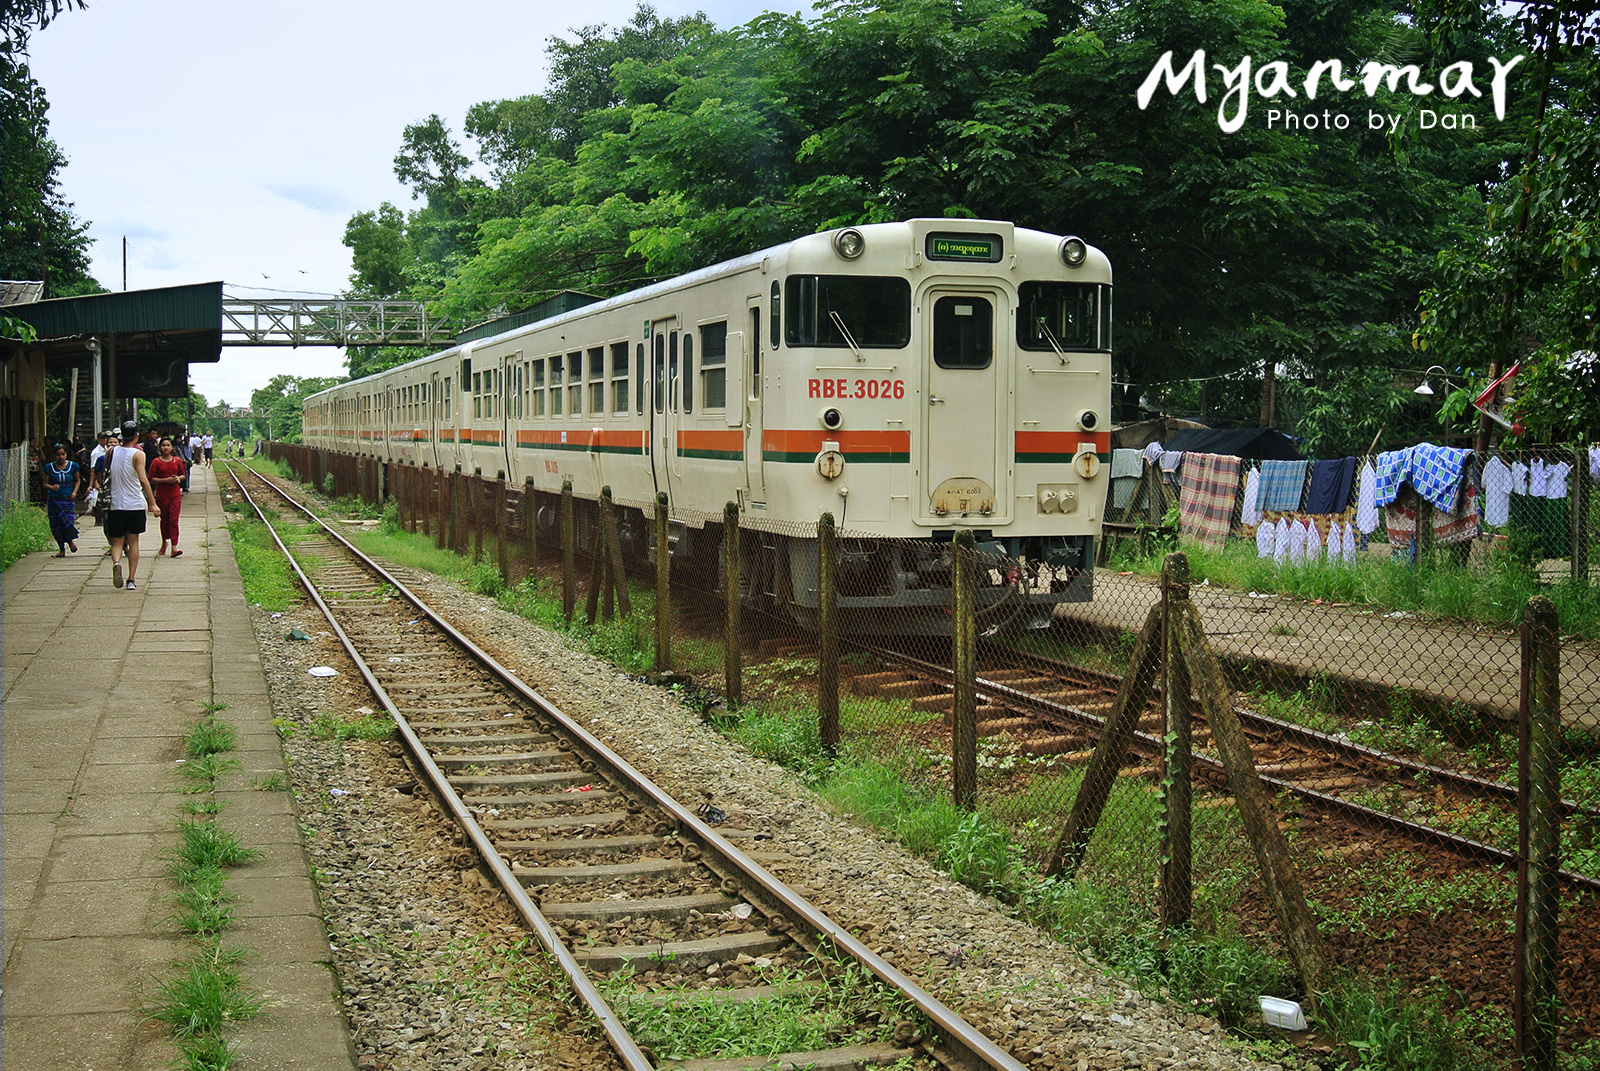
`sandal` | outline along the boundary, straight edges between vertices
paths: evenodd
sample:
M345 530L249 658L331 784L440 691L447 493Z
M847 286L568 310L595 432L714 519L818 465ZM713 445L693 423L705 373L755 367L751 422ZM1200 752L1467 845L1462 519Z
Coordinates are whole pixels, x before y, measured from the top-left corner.
M176 549L171 552L171 557L174 558L181 556L184 552Z

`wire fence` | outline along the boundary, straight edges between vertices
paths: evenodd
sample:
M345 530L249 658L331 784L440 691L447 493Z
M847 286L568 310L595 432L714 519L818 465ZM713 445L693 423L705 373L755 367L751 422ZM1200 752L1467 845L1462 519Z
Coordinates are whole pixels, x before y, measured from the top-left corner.
M1078 890L1060 929L1106 944L1145 921L1217 937L1252 935L1280 950L1308 998L1340 976L1364 975L1430 994L1488 1051L1507 1058L1520 1046L1529 1067L1600 1050L1600 668L1590 467L1573 451L1495 457L1517 481L1544 465L1542 495L1471 462L1443 511L1416 489L1430 477L1410 471L1372 517L1362 499L1363 471L1393 470L1391 459L1355 459L1335 512L1307 512L1316 466L1301 468L1295 509L1263 509L1267 475L1234 466L1231 502L1206 460L1164 474L1158 457L1113 483L1098 566L1020 561L997 539L893 540L833 529L830 517L799 525L682 511L666 502L613 502L276 444L267 451L327 494L393 502L400 525L496 568L509 586L533 577L577 619L644 614L658 670L677 670L717 692L709 716L760 725L772 757L814 749L964 815L957 860L1001 891L1008 872L1035 873ZM916 829L892 830L916 847Z

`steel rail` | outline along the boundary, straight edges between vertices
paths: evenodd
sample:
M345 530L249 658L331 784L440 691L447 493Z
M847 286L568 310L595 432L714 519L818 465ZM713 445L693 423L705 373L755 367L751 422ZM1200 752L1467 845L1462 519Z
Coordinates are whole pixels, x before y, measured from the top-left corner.
M1415 838L1431 838L1444 842L1463 854L1514 869L1520 864L1515 853L1421 823L1414 822L1259 772L1256 776L1266 785L1278 791L1286 792L1333 811L1347 814L1373 825L1398 831ZM979 676L976 683L981 691L1094 728L1103 728L1106 719L1083 710L1026 693L1000 682L988 681ZM952 675L950 669L890 650L868 648L874 653L932 676L947 677ZM1562 880L1573 885L1600 890L1600 878L1563 869L1557 872ZM1165 752L1164 742L1155 736L1135 729L1132 737L1146 749L1159 755ZM1192 761L1210 772L1226 778L1226 768L1220 760L1197 754Z
M383 567L300 504L262 477L285 501L308 516L413 605L441 631L520 696L555 721L581 746L621 775L651 802L670 814L678 826L714 848L718 856L761 891L763 900L807 927L820 940L845 953L889 987L901 993L921 1011L955 1050L940 1054L970 1071L1027 1071L1025 1066L999 1047L950 1008L830 919L827 915L715 831L711 826L652 782L597 737L526 684L439 615ZM456 798L458 820L478 827ZM551 930L554 947L565 949ZM402 721L390 703L391 714ZM529 909L539 915L529 900Z
M654 1067L555 930L539 910L434 760L358 651L323 598L288 549L238 476L229 470L235 484L267 528L313 602L317 605L380 704L390 715L419 768L511 900L524 921L559 964L579 998L596 1017L628 1071L654 1071ZM308 511L283 494L286 501L300 509L366 563L372 561ZM427 609L405 588L380 569L381 574L421 610ZM243 466L269 485L273 485L248 465Z

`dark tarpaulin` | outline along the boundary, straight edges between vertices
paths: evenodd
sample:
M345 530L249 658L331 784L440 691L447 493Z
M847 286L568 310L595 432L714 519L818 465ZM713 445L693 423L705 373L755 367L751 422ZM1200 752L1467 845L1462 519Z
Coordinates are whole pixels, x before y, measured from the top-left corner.
M1288 435L1274 429L1253 428L1249 429L1182 429L1173 431L1162 445L1165 450L1223 455L1253 460L1300 460L1303 456L1295 449L1293 441Z

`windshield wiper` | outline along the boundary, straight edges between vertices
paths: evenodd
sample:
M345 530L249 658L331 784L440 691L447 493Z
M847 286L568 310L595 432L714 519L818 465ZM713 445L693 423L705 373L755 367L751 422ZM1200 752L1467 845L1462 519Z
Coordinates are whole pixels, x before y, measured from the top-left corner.
M838 312L830 309L828 314L832 322L844 337L858 361L864 361L865 358L855 340Z
M1037 325L1059 358L1062 365L1068 365L1070 362L1062 347L1047 324L1045 317L1041 316L1036 319Z

